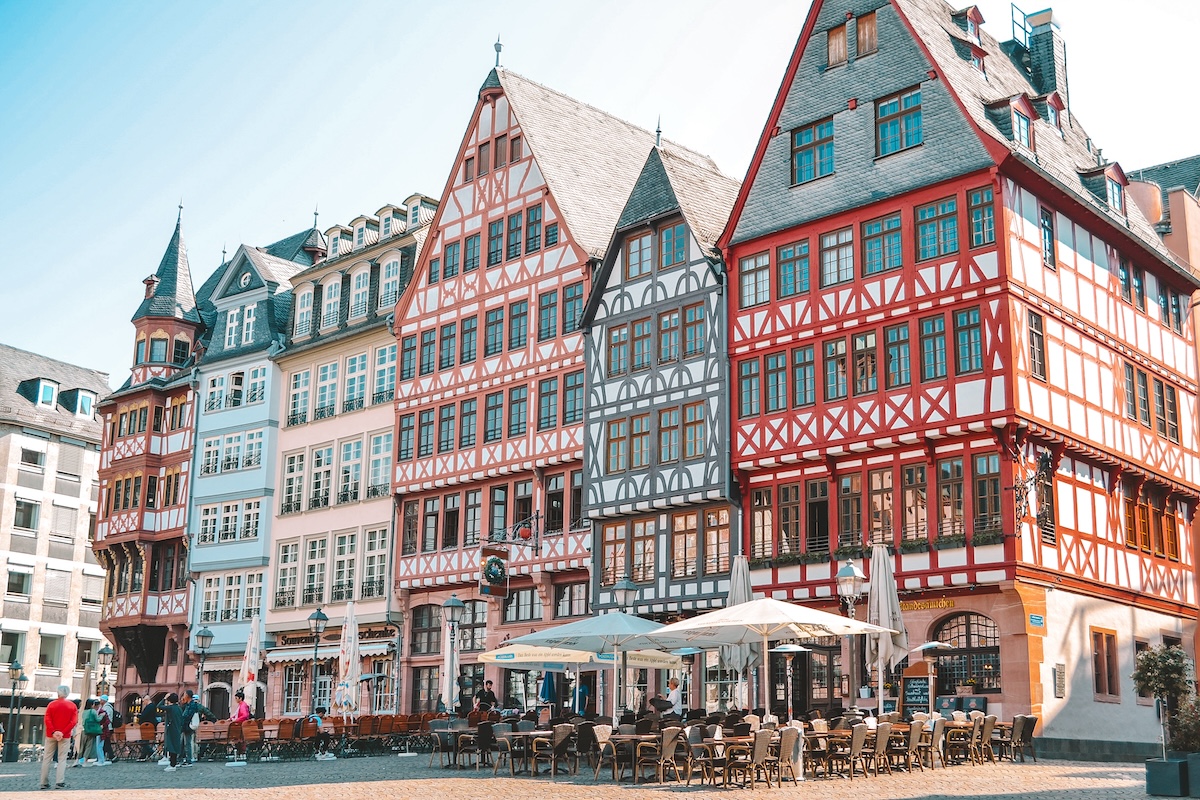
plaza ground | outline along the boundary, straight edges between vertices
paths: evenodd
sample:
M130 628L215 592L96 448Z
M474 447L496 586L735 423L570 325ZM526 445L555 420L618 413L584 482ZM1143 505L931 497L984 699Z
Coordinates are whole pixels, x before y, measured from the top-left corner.
M6 797L55 797L72 795L94 800L160 800L186 796L190 800L331 800L378 800L382 797L400 799L453 800L591 800L603 794L627 800L663 800L674 793L695 800L728 796L750 790L677 787L673 784L616 785L603 777L596 783L586 771L551 782L548 778L493 777L490 770L428 768L428 754L414 757L377 756L324 762L308 761L253 763L238 769L211 762L170 773L151 763L121 762L105 768L68 768L66 790L38 791L39 764L0 764L0 792ZM1146 796L1142 764L1044 761L1036 763L963 766L873 778L818 780L771 789L772 796L826 800L893 800L953 798L1011 798L1015 800L1140 800ZM754 796L768 790L760 784Z

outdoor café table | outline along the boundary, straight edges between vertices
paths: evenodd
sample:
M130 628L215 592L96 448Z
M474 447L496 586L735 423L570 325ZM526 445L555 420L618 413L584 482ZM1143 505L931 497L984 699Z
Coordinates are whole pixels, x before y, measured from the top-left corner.
M628 746L629 762L631 766L631 777L636 782L635 750L638 743L659 741L661 734L656 733L642 734L625 734L613 733L608 740L618 748L623 745ZM618 782L623 780L623 771L618 766ZM618 755L613 757L618 759L618 764L620 763Z
M525 775L531 775L530 765L532 754L532 739L539 737L553 736L553 731L545 730L534 730L532 731L498 731L496 736L508 739L515 743L521 739L525 739L519 751L521 758L521 768L514 774Z

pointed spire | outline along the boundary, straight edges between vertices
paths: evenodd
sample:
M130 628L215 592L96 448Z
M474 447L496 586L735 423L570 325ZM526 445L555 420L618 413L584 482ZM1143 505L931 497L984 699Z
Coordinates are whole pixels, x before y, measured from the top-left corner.
M661 127L661 113L658 117L656 131L656 147L661 147L661 136L662 132Z
M194 318L196 305L186 248L181 231L182 200L179 207L175 229L154 276L155 284L147 293L133 318L134 322L142 317L157 317Z
M500 35L498 34L497 40L495 44L494 43L494 48L496 55L495 67L498 68L501 66L501 53L503 46L500 39Z
M318 229L319 208L319 204L314 204L314 221L313 228L314 230Z
M226 255L226 243L223 242L222 251L222 259L221 264L225 264L227 260Z

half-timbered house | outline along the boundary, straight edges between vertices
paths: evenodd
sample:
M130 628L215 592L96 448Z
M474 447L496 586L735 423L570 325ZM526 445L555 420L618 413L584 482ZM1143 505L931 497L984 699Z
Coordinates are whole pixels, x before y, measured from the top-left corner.
M1136 650L1165 640L1192 648L1196 603L1191 524L1197 501L1196 354L1188 307L1198 276L1173 259L1139 209L1127 201L1122 168L1099 151L1076 119L1068 93L1064 38L1050 11L1017 18L1016 39L1001 43L985 32L977 7L956 10L941 0L818 0L812 6L722 242L732 275L729 299L734 461L746 508L744 533L759 592L833 607L838 564L877 542L891 546L910 641L946 640L960 649L938 660L937 693L971 692L1001 716L1033 712L1046 750L1085 740L1125 754L1147 750L1159 732L1153 711L1129 679ZM796 673L796 706L828 708L847 704L840 642L817 642ZM772 701L782 705L788 689L774 667Z
M597 554L591 598L597 608L616 606L611 587L625 577L638 585L637 612L665 620L684 613L720 607L729 590L731 543L741 517L730 485L725 328L724 265L715 246L732 206L739 184L721 173L711 160L665 143L652 149L619 218L603 262L597 271L583 317L588 415L584 446L587 515L592 523L592 552ZM709 694L720 698L718 654L711 652L712 664L701 661L687 686L697 705ZM651 693L667 689L650 685Z
M583 522L583 473L584 363L580 324L591 267L602 259L618 216L654 142L654 135L498 66L483 83L415 274L397 307L395 329L398 343L396 500L400 510L397 586L406 626L403 702L406 711L434 709L448 631L440 607L454 592L468 606L457 631L462 674L477 681L484 673L474 654L511 636L590 612L588 535ZM494 674L503 700L533 701L536 691L524 673ZM484 544L496 548L481 562ZM481 575L489 562L491 582Z

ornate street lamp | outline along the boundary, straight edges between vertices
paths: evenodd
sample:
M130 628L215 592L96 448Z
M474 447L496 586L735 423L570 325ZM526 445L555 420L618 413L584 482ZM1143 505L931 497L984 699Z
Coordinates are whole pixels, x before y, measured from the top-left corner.
M458 667L458 626L465 612L466 607L464 602L458 599L456 593L452 593L451 597L442 604L443 617L449 626L450 665L452 674L447 676L447 688L451 690L452 696L455 689L461 691L457 677ZM457 707L461 704L456 702L456 696L442 698L449 706Z
M200 655L200 669L197 678L197 699L203 704L203 680L207 653L213 642L214 638L213 632L205 625L196 634L194 639L196 652Z
M3 755L4 762L17 762L19 753L19 740L16 716L18 701L18 693L23 693L28 680L19 661L15 660L10 664L9 672L10 680L10 710L6 732Z
M638 587L629 577L623 577L614 584L612 590L613 598L618 606L626 613L635 613L639 591ZM625 678L627 659L623 649L620 656L620 661L616 666L617 674L614 682L616 694L616 701L614 705L622 711L625 711L625 700L622 690Z
M835 577L839 597L848 605L848 615L851 619L855 619L855 606L858 600L862 595L865 575L852 559L848 559L838 571ZM850 678L851 705L857 705L854 701L858 691L858 665L855 652L855 645L856 635L850 637L849 647L850 663L849 679Z
M316 714L317 670L318 648L321 636L326 628L329 618L322 611L320 606L308 618L309 629L314 638L314 654L312 670L311 703L311 713Z
M770 649L769 652L780 653L785 656L786 668L787 720L791 721L793 717L793 658L800 653L811 652L808 648L792 643L785 643Z
M97 664L101 669L101 674L97 681L96 694L99 696L108 695L110 686L108 680L107 668L112 661L114 654L114 649L106 643L97 653Z

